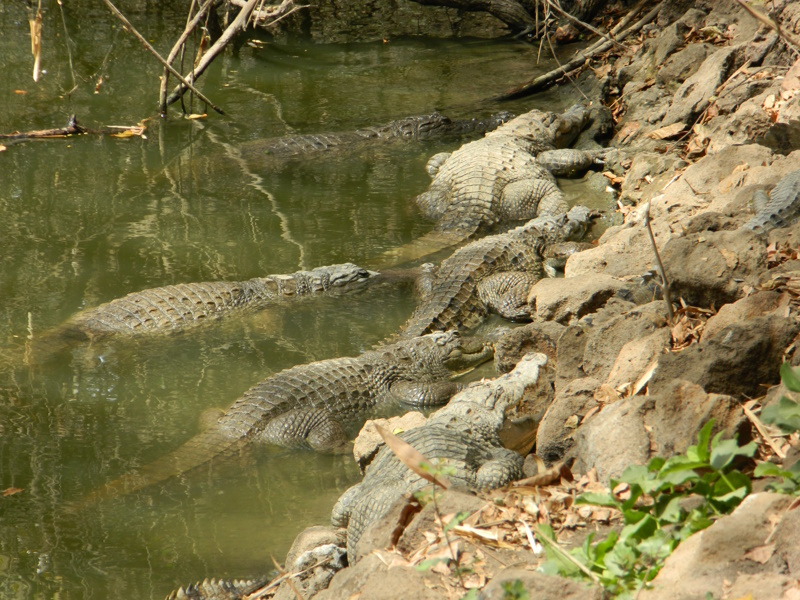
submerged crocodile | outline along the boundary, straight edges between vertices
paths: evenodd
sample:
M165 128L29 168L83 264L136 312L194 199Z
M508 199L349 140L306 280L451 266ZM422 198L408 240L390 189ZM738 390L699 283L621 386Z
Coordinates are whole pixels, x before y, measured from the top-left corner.
M368 282L375 282L392 277L408 277L399 271L387 276L348 263L316 268L310 271L301 271L288 275L273 275L242 281L223 281L177 284L135 292L95 307L79 312L60 326L35 339L34 349L38 360L45 360L73 342L91 342L113 337L135 337L148 334L173 333L191 329L236 312L257 310L297 297L327 292L354 290Z
M487 237L471 242L443 261L437 272L421 285L423 298L412 316L401 328L400 336L412 337L440 330L468 330L480 324L490 310L510 319L530 319L527 295L531 286L544 276L548 267L562 266L568 255L586 247L573 241L585 236L595 214L585 207L575 206L566 215L538 217L508 232Z
M234 580L212 579L207 578L200 582L179 588L168 595L166 600L240 600L246 598L266 585L268 581L267 577L256 580Z
M756 212L755 216L742 227L760 233L765 234L773 229L790 226L800 217L800 170L796 170L785 176L771 191L768 195L760 189L756 194L753 201Z
M434 463L438 460L451 469L447 476L452 484L476 490L496 488L521 477L523 460L521 455L504 447L501 442L503 432L511 423L505 412L521 401L526 389L537 383L541 367L547 362L543 354L529 354L522 359L513 371L496 379L473 384L455 396L447 406L435 412L423 426L410 430L398 436ZM382 447L367 469L363 481L347 490L337 502L332 512L333 526L346 528L348 558L351 565L358 560L357 544L367 527L384 517L395 502L425 488L428 482L409 469L386 447Z
M534 110L517 117L488 134L482 139L466 144L452 154L442 153L433 156L428 162L427 169L433 180L428 190L417 197L416 202L424 215L437 223L434 231L402 248L385 254L382 259L394 263L410 261L462 242L480 231L489 229L498 224L525 221L540 215L553 215L566 212L568 205L553 176L547 167L556 169L558 173L569 173L599 160L602 154L594 151L564 150L590 121L589 110L577 104L562 114ZM536 155L545 152L543 165L537 162Z
M427 407L443 404L464 385L451 380L451 370L489 360L493 353L491 347L482 347L471 353L456 332L433 334L387 345L354 358L347 357L324 360L283 370L250 388L210 427L170 454L143 468L137 473L129 474L107 484L89 496L87 502L132 492L189 471L212 461L238 454L252 444L271 444L287 447L305 447L321 452L339 453L349 449L350 443L343 428L345 422L363 418L379 403L398 402L417 407Z
M500 112L483 119L453 119L436 112L429 114L402 118L383 125L367 127L348 132L293 135L261 141L253 144L251 148L272 156L306 155L346 147L356 147L363 142L387 140L400 140L405 141L452 137L489 132L514 118L514 114L507 112Z

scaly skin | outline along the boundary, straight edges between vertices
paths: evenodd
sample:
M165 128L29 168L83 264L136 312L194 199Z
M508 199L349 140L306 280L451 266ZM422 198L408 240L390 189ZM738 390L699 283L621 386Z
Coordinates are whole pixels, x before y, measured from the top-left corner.
M336 358L298 366L277 373L248 390L221 416L216 424L188 441L174 452L141 469L138 473L126 475L104 486L87 497L84 503L128 493L190 471L207 463L237 454L251 444L266 443L289 447L306 447L322 452L344 452L351 446L343 430L344 422L365 418L370 409L381 403L397 401L416 407L427 407L444 403L463 386L450 380L451 370L486 361L492 356L492 349L486 346L473 354L466 352L459 336L452 331L406 340L365 353L355 358Z
M311 271L300 271L290 275L272 275L240 282L223 281L180 284L143 290L81 312L70 319L57 332L64 337L96 339L113 335L132 336L151 333L181 331L229 314L235 311L259 309L295 297L341 289L354 288L378 276L375 272L368 271L352 264L348 263L317 268Z
M433 180L428 190L417 197L417 204L424 215L437 223L435 231L404 247L384 255L382 264L394 264L413 260L450 246L456 245L476 234L499 224L523 221L542 215L554 215L567 212L568 205L552 174L535 160L538 153L564 147L573 141L590 120L588 109L575 106L561 115L533 110L506 123L479 140L466 144L451 154L441 153L432 157L426 167Z
M242 600L266 584L269 579L265 578L258 580L234 580L210 579L206 578L202 581L173 591L167 596L166 600Z
M538 217L506 233L486 237L467 244L444 261L436 273L417 285L426 296L400 331L400 337L412 337L440 330L469 330L480 324L491 309L510 319L530 318L526 301L529 288L545 275L545 261L563 262L569 254L584 247L567 241L582 238L590 226L593 213L584 207L575 206L567 215Z
M426 424L398 436L421 453L434 465L441 462L451 470L446 476L451 483L477 490L497 488L522 476L522 456L501 446L501 433L509 424L505 411L521 401L526 389L537 382L541 368L546 362L546 356L529 354L524 357L513 371L496 379L475 383L455 396L448 405L432 414ZM384 517L394 503L427 487L428 482L407 468L387 447L382 447L367 469L363 481L347 490L337 502L332 512L333 526L346 528L348 559L351 565L358 559L357 544L367 527Z
M369 127L349 132L295 135L266 140L257 144L258 150L268 155L277 156L309 155L314 153L349 147L356 148L364 142L398 140L407 141L483 133L494 130L502 124L514 118L513 113L501 112L484 119L460 119L452 120L446 116L436 113L399 119L384 125Z
M773 188L768 197L761 191L755 200L757 214L742 227L763 234L765 234L775 228L791 226L800 216L800 170L796 170L787 175Z

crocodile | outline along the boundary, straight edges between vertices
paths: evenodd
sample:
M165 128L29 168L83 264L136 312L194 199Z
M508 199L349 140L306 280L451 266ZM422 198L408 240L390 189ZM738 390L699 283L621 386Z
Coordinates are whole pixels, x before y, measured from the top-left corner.
M567 212L568 205L551 172L535 160L538 154L548 151L546 164L570 172L601 159L595 151L568 150L564 155L563 151L590 122L590 113L584 106L576 105L561 114L532 110L504 124L481 139L466 144L451 154L439 153L430 158L426 167L433 180L428 189L416 198L417 205L426 217L436 222L435 230L411 243L382 255L382 264L395 264L417 259L442 249L462 243L479 232L503 224L525 221L540 215L552 215Z
M326 292L347 291L359 288L365 283L388 279L393 276L380 274L348 263L315 268L309 271L299 271L289 275L271 275L243 281L220 281L178 284L143 290L79 312L61 325L36 338L34 348L37 358L41 361L73 343L98 341L112 337L134 337L151 334L183 332L237 312L258 310L293 298ZM397 278L407 276L396 270Z
M265 577L257 580L244 580L238 579L230 580L207 578L202 581L175 590L168 595L166 600L243 600L267 584L269 580Z
M512 371L493 380L476 382L457 394L448 404L431 415L425 424L398 435L435 465L438 460L449 469L447 477L452 484L476 490L497 488L522 477L523 457L518 453L504 447L501 441L507 428L513 424L507 413L521 401L525 391L536 384L541 370L547 360L543 354L527 354ZM338 500L332 511L332 525L346 529L348 560L352 566L358 559L357 544L367 527L385 517L392 505L426 487L427 482L409 469L386 447L382 447L368 466L362 482L348 489Z
M768 234L772 229L789 226L800 217L800 168L788 174L776 184L768 195L762 190L757 191L753 200L756 211L755 216L741 227L762 234Z
M452 370L488 361L494 353L490 345L472 349L455 332L440 332L387 345L355 357L333 358L285 369L250 388L210 426L170 454L142 468L139 472L125 475L107 484L89 495L85 502L126 494L190 471L203 465L238 454L252 444L270 444L292 448L309 448L319 452L342 453L352 447L343 428L344 423L364 418L376 405L397 402L421 408L442 404L465 385L451 379Z
M491 310L510 320L530 319L527 297L530 287L554 267L562 266L567 256L588 246L574 241L584 236L596 214L585 207L575 206L568 213L557 216L540 216L508 232L485 237L465 245L444 261L436 272L427 264L416 286L423 298L411 317L401 328L400 337L413 337L439 330L457 329L464 331L477 327Z
M514 114L504 111L483 119L452 119L437 112L395 120L383 125L367 127L347 132L293 135L265 140L252 144L251 152L255 150L271 156L284 156L305 155L350 147L357 147L361 142L398 140L407 141L452 137L489 132L514 118Z

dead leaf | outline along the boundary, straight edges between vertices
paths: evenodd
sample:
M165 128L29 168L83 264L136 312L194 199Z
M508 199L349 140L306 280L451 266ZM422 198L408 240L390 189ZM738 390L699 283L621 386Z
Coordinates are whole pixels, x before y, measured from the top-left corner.
M739 263L738 257L735 253L728 250L724 248L718 248L719 252L723 257L729 269L735 268Z
M191 114L186 116L185 118L189 120L193 120L207 118L208 115L205 113L201 114Z
M7 149L8 148L4 145L0 144L0 152L6 151Z
M564 425L565 429L574 429L578 427L579 421L579 417L576 415L572 415L566 419Z
M607 63L602 66L596 69L592 69L598 79L602 79L608 75L612 69L611 64Z
M655 130L648 134L648 137L658 140L672 138L684 133L685 127L683 123L674 123L674 124L665 126Z
M623 143L636 133L641 127L640 123L636 121L627 121L617 133L615 137L618 143Z
M618 185L624 182L624 177L617 176L617 175L610 171L605 171L601 174L606 177L612 185Z
M449 481L443 477L435 477L430 471L431 462L423 455L406 442L388 431L376 423L375 428L386 444L403 464L404 464L415 473L426 480L445 489L450 487Z
M15 89L13 92L14 94L21 95L26 95L28 92L24 90L19 89Z
M23 492L24 490L23 488L9 487L2 491L2 496L5 497L17 494Z
M620 394L613 387L608 384L603 384L594 392L593 398L598 402L603 404L615 402L620 399Z
M775 544L771 543L753 548L745 554L745 558L759 563L764 564L772 557L775 551Z

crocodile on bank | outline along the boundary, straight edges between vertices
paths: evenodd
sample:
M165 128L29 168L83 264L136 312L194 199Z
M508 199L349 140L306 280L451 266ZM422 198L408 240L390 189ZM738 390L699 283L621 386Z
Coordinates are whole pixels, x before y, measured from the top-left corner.
M414 407L428 407L442 404L465 385L451 380L452 370L481 363L491 358L493 350L488 346L470 351L455 331L428 335L384 346L356 357L334 358L286 369L253 386L219 417L218 421L170 454L132 474L126 475L105 485L88 496L86 502L132 492L189 471L209 462L238 454L252 444L271 444L287 447L305 447L321 452L337 453L347 451L351 446L343 428L344 423L366 418L377 404L397 402Z
M386 253L382 258L385 263L393 264L413 260L461 242L479 232L497 225L525 221L540 215L552 215L567 212L568 205L551 172L536 161L537 154L547 152L545 164L566 174L599 160L602 153L592 151L564 150L590 122L589 110L577 104L562 114L534 110L517 117L478 140L466 144L451 154L441 153L433 156L428 162L427 169L433 180L428 190L415 199L424 216L436 222L436 230L401 248Z
M800 216L800 170L794 170L778 182L768 195L761 190L757 191L753 201L756 215L742 227L760 233L765 234L776 228L787 227L794 223Z
M538 381L540 370L547 358L541 354L529 354L522 359L513 371L495 379L472 384L453 398L448 405L432 414L424 425L398 435L434 464L440 462L451 469L447 476L451 484L476 490L497 488L522 476L523 456L502 446L501 440L505 429L513 424L506 413L521 401L526 390ZM385 516L394 503L428 486L428 482L410 470L386 447L382 447L368 467L363 481L347 490L337 502L332 512L333 526L346 528L348 558L351 565L358 559L357 544L367 527Z
M557 216L540 216L508 232L479 239L464 246L442 262L438 270L426 273L428 280L417 284L423 299L411 317L402 327L400 333L401 337L413 337L439 330L468 330L480 324L490 310L510 319L530 319L527 297L530 287L544 276L549 267L562 266L567 256L587 246L571 240L578 240L584 236L596 214L585 207L575 206L568 213Z
M400 140L404 141L423 140L437 138L453 138L470 134L478 134L491 131L514 118L514 114L507 112L500 112L483 119L453 119L436 112L430 114L408 117L392 121L383 125L368 127L347 132L291 135L252 143L246 149L248 153L258 152L271 156L288 157L298 155L305 155L349 147L356 148L363 142Z

